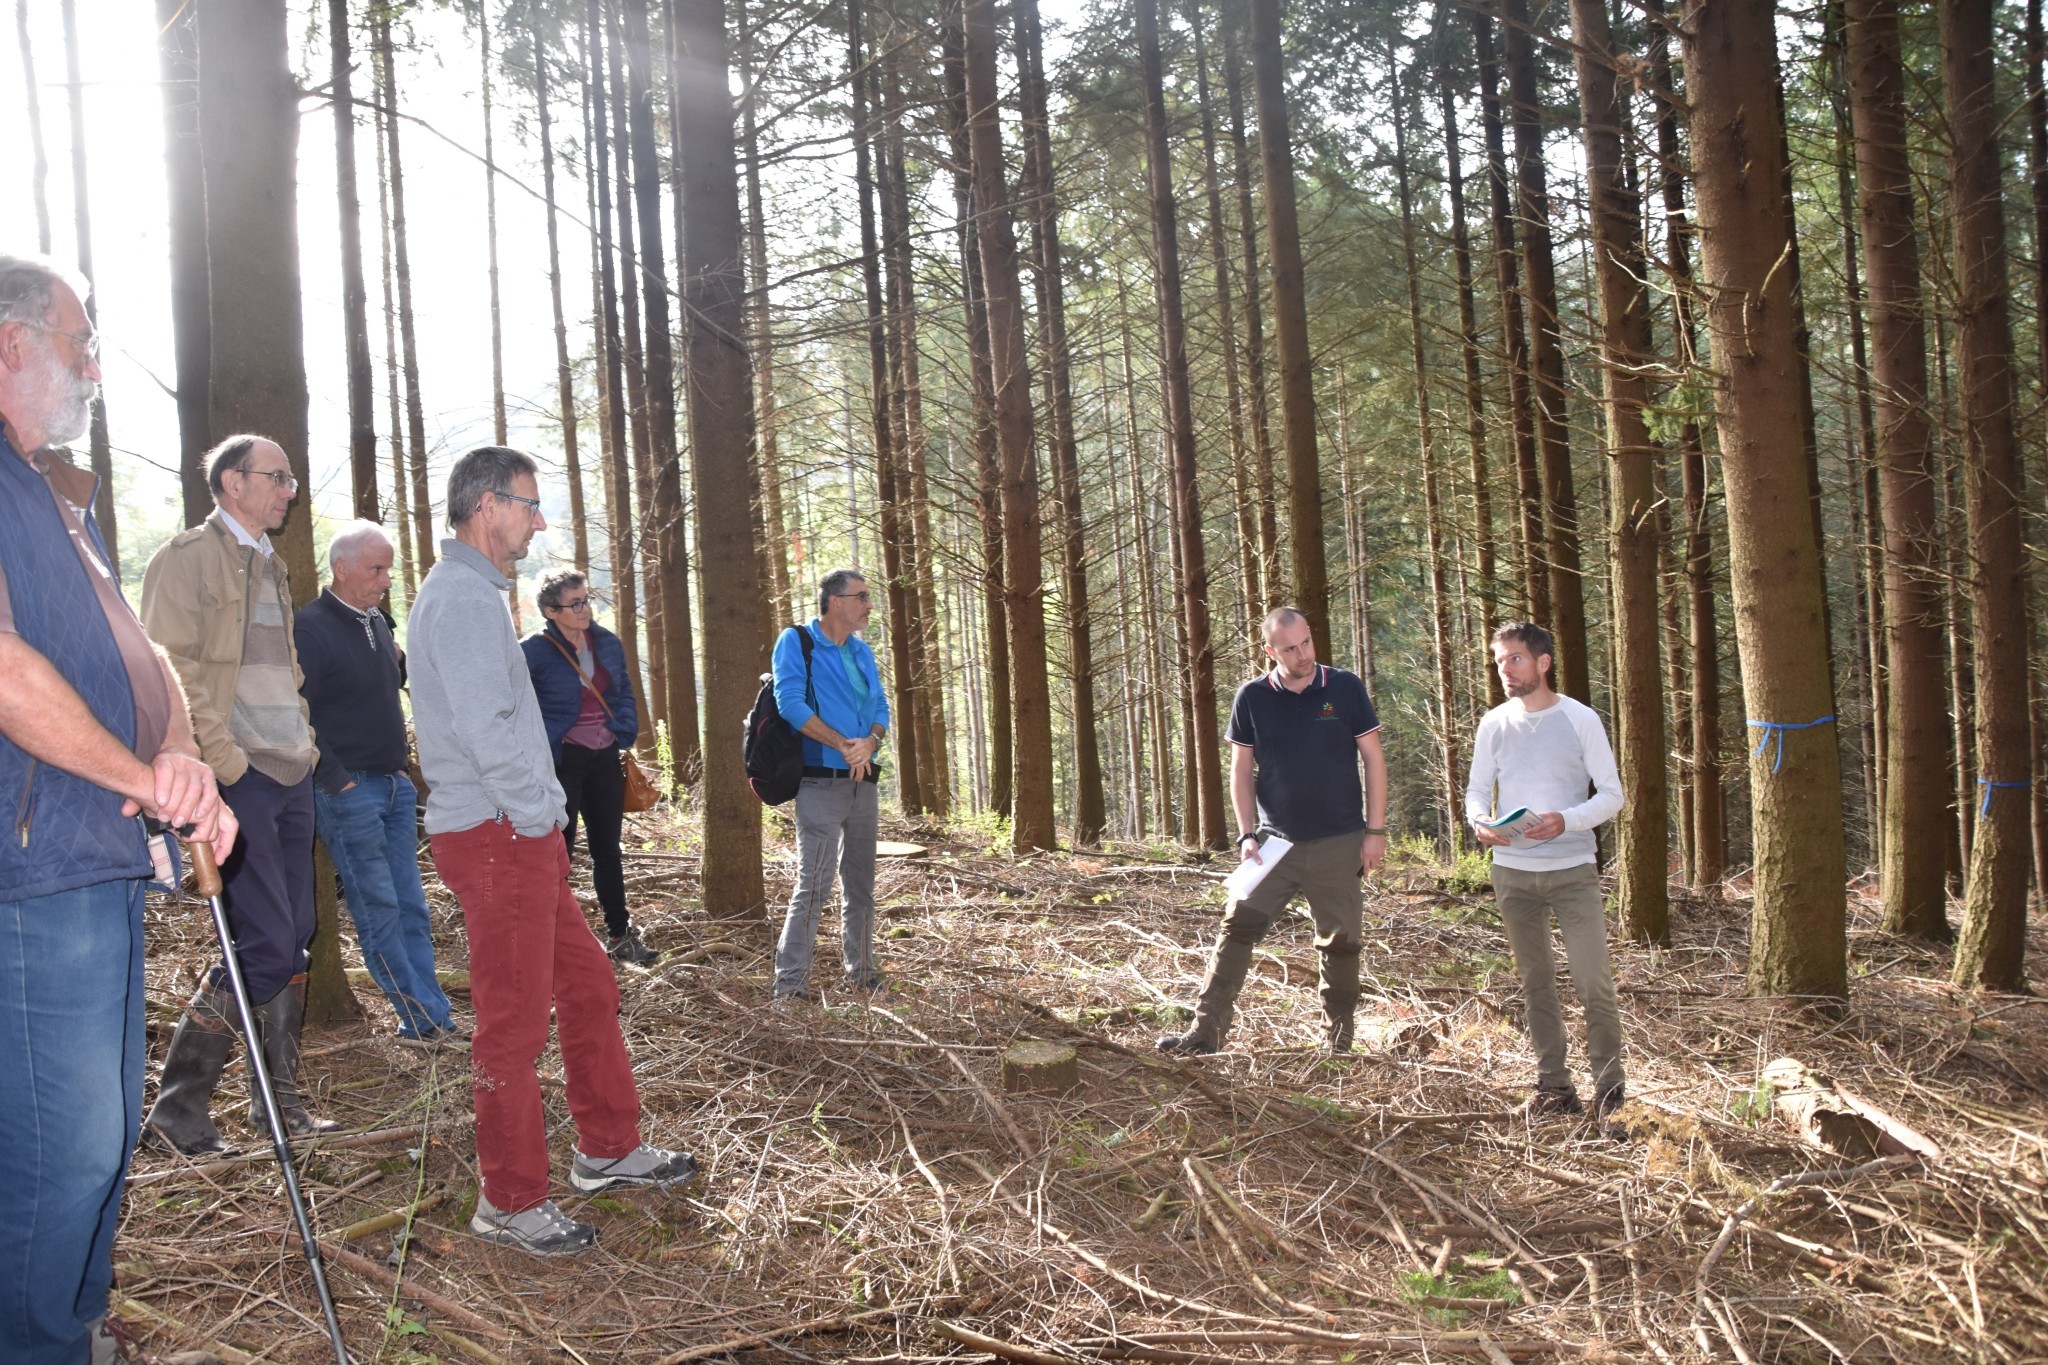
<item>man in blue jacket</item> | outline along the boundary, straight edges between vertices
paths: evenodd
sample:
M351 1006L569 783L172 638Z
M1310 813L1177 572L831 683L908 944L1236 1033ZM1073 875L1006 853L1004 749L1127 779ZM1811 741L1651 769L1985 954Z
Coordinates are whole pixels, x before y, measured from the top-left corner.
M124 600L93 513L96 480L53 449L84 435L98 379L98 342L81 301L84 290L47 261L0 254L0 801L10 820L0 844L0 1196L0 1357L12 1365L72 1365L114 1360L115 1343L105 1326L124 1171L139 1127L144 1067L143 890L152 862L139 812L194 829L226 861L237 827L198 751L179 682Z
M795 803L800 866L776 954L772 993L775 1005L809 998L808 983L821 909L833 886L835 857L842 890L842 960L847 987L872 992L882 985L872 952L879 771L874 758L886 734L890 715L873 653L855 634L865 626L873 607L865 578L845 567L827 574L819 586L819 616L808 626L784 629L772 654L776 703L782 717L804 737L804 775Z

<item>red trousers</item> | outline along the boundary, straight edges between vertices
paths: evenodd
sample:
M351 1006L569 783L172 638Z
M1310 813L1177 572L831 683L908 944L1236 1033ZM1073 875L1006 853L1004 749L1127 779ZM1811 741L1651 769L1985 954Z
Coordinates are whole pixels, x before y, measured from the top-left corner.
M486 1198L498 1210L517 1213L549 1198L548 1131L536 1065L547 1043L551 1009L558 1023L568 1102L583 1154L601 1160L627 1155L640 1144L638 1093L618 1023L619 991L611 962L597 941L568 885L568 856L559 832L526 838L501 819L455 833L430 836L435 869L461 905L469 946L471 996L476 1016L471 1058L478 1158Z

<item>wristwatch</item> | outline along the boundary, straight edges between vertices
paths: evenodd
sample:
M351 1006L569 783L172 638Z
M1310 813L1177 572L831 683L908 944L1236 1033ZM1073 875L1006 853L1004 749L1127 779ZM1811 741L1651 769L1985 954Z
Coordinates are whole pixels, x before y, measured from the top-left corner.
M1251 840L1257 842L1258 836L1255 830L1244 830L1238 836L1237 843L1240 847L1247 840Z

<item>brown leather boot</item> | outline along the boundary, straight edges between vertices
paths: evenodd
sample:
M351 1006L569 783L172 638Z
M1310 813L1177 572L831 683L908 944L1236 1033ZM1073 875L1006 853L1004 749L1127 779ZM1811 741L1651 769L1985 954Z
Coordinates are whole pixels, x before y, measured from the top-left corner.
M306 975L295 976L283 991L255 1008L256 1023L260 1033L264 1059L280 1115L288 1136L299 1139L338 1129L339 1123L313 1117L305 1108L297 1083L301 1036L305 1007ZM270 1135L252 1067L250 1071L250 1124L259 1134Z
M144 1121L143 1141L170 1147L186 1156L229 1152L209 1114L210 1101L234 1048L237 1033L231 1022L237 1012L231 996L224 990L203 986L194 995L174 1032L162 1069L158 1096Z

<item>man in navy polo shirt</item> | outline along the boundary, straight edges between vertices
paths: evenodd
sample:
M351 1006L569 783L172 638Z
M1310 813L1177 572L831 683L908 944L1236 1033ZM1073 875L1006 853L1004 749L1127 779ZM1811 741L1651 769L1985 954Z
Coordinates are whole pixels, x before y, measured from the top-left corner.
M1377 867L1386 852L1387 778L1377 715L1362 680L1347 671L1318 664L1308 620L1295 608L1281 607L1263 621L1264 649L1276 667L1238 688L1227 732L1233 746L1231 786L1242 861L1260 864L1264 842L1275 833L1293 844L1250 893L1229 901L1191 1029L1159 1040L1160 1051L1187 1055L1215 1053L1222 1047L1256 946L1298 892L1307 898L1316 933L1326 1050L1350 1052L1358 987L1362 905L1361 875Z

